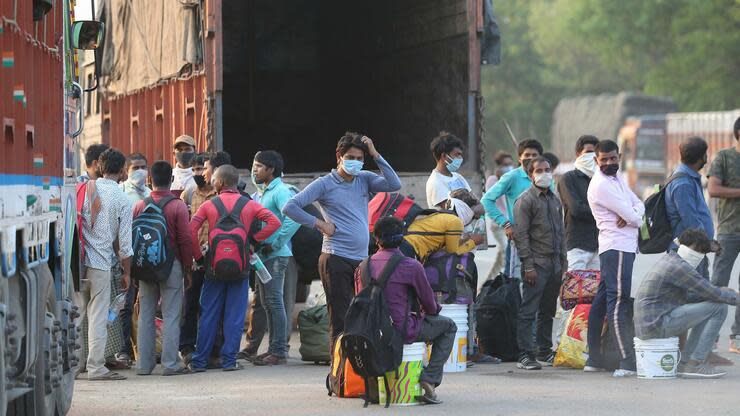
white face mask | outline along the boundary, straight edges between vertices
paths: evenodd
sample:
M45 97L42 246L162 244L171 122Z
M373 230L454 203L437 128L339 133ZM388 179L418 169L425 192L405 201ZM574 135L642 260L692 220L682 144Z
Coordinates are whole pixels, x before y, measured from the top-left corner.
M552 184L553 176L552 178L552 173L548 172L544 173L535 174L534 179L534 183L537 187L542 188L548 188Z
M595 152L586 152L577 158L574 163L575 168L582 172L588 176L593 177L597 167L595 159Z
M696 251L684 245L680 245L676 253L693 268L696 269L705 257L705 254Z
M129 181L137 187L142 189L146 181L149 172L145 169L138 169L133 172L129 177Z

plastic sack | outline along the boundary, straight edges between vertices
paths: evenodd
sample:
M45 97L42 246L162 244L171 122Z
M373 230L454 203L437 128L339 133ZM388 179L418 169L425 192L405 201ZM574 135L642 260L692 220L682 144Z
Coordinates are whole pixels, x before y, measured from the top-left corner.
M591 306L590 304L578 304L572 311L568 319L565 332L562 336L557 349L553 365L556 367L568 367L578 369L582 369L585 365L588 355L587 335L588 325L588 317Z

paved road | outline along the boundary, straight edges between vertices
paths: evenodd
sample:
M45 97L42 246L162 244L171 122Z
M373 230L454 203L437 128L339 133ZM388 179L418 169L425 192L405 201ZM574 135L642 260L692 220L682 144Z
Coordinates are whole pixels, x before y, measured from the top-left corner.
M297 352L299 337L295 334L291 351L293 356L286 367L260 368L248 364L243 371L231 373L216 371L193 375L166 378L158 376L139 377L128 371L129 380L121 382L90 382L83 380L77 381L71 415L129 415L133 414L158 415L344 415L364 414L485 415L573 415L587 412L593 415L737 415L737 393L740 389L740 356L732 357L738 365L729 368L729 374L721 380L661 380L614 379L608 374L586 374L575 370L551 368L536 372L517 371L513 364L479 365L464 373L446 375L443 384L438 391L445 404L438 406L385 409L378 406L363 410L361 400L327 398L323 380L329 368L300 362ZM635 270L635 288L648 268L655 256L639 256ZM726 351L729 319L723 331L721 350ZM481 270L489 263L490 252L479 256ZM736 287L736 276L731 284ZM735 276L740 265L736 263Z

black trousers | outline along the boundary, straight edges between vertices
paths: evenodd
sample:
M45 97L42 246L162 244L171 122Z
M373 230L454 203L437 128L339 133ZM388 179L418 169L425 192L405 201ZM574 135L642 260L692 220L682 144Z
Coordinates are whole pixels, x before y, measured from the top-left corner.
M354 296L354 273L361 261L346 258L326 253L322 253L319 258L318 267L323 287L326 295L327 307L330 323L329 334L330 332L330 351L333 351L334 343L336 339L344 330L345 316L349 306Z

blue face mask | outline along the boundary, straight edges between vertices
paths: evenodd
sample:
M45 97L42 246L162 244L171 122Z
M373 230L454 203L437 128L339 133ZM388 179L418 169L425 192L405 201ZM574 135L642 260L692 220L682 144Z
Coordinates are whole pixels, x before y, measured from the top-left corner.
M364 163L363 161L355 160L343 160L342 164L343 166L343 170L348 174L353 176L357 176L361 171L363 167Z
M457 172L463 163L463 158L454 158L456 159L449 158L452 160L446 163L446 165L447 169L451 172Z

